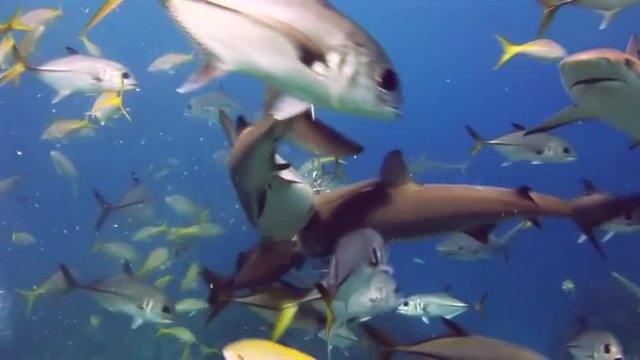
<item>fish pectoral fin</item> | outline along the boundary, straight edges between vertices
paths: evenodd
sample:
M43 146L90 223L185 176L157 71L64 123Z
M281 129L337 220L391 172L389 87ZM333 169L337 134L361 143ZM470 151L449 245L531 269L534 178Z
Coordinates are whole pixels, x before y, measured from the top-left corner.
M209 82L224 76L228 72L222 66L213 59L208 59L199 70L190 75L186 82L176 89L177 92L182 94L194 91L204 86Z
M430 321L428 317L424 316L420 318L422 319L422 320L425 324L429 325L430 323Z
M546 132L553 129L569 124L579 121L591 118L594 114L590 114L585 110L577 105L573 105L560 111L545 121L539 126L535 127L524 132L524 136L526 136L538 133Z
M137 328L144 323L144 320L142 318L138 317L134 317L131 325L131 329L135 329Z
M489 236L496 226L496 224L485 224L469 230L465 231L465 233L473 238L479 242L485 245L489 243Z
M501 164L502 167L506 167L512 165L513 163L509 161L506 161Z
M587 236L583 234L581 234L577 241L578 243L582 243L586 241L587 240Z
M281 120L289 119L305 113L313 106L308 102L289 95L281 94L274 99L273 99L267 112L271 114L274 119Z
M614 235L615 237L616 232L612 231L610 231L602 238L601 242L604 243L611 239Z
M54 98L52 99L51 104L53 104L57 103L72 93L72 91L70 90L60 90Z
M605 11L601 11L599 12L603 15L603 19L599 27L600 31L605 29L609 26L619 13L622 9L614 9L616 10Z
M363 151L364 147L360 144L339 132L318 119L314 119L311 111L307 111L290 120L292 125L287 134L287 139L291 140L299 146L310 151L328 156L340 157L357 155Z

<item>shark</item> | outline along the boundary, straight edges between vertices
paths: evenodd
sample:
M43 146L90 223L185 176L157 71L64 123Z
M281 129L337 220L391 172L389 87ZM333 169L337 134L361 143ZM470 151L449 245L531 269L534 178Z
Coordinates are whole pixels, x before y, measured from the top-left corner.
M545 32L559 9L568 5L574 5L595 10L603 15L603 19L599 27L600 30L606 29L621 11L629 7L640 4L640 0L561 0L557 1L549 0L539 0L544 8L544 15L538 31L538 37L541 37Z
M640 195L617 197L606 194L594 194L580 197L567 201L553 196L533 192L529 187L523 186L514 189L497 187L456 184L418 184L410 176L401 151L396 149L388 153L382 163L379 177L357 183L318 195L314 199L315 214L300 232L297 239L303 252L311 256L325 256L335 251L337 240L347 232L368 227L378 232L386 241L395 240L405 241L454 232L463 232L486 245L489 235L498 223L509 220L526 218L540 228L539 217L558 217L572 220L590 240L600 255L604 256L600 244L593 234L594 228L620 215L633 210L640 204Z
M577 53L564 59L559 66L563 84L567 92L575 103L555 114L538 126L528 130L523 134L528 135L540 133L581 121L599 120L631 136L632 140L630 148L634 149L640 145L640 54L637 37L633 35L629 41L626 52L613 49L595 49Z

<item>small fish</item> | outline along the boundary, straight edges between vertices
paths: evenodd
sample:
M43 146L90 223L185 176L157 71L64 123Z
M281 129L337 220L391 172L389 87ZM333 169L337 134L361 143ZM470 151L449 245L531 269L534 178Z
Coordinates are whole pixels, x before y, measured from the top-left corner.
M137 272L137 276L141 277L159 269L166 264L169 258L169 250L165 247L160 247L153 250L148 256L144 263L142 268Z
M184 278L180 284L180 290L183 292L189 291L197 289L197 280L201 270L199 264L196 262L192 262L187 271Z
M225 360L236 360L240 359L247 360L265 360L269 359L288 360L315 360L315 358L299 351L285 346L272 341L261 339L245 339L236 341L225 346L222 351Z
M94 331L98 329L101 323L101 319L99 316L95 315L91 315L89 321L91 328Z
M165 289L168 284L174 277L173 275L167 275L157 279L154 283L154 286L160 289ZM180 312L177 309L177 303L176 305L176 311Z
M37 241L36 240L33 235L27 232L16 232L15 229L12 233L11 239L13 243L20 245L29 245L33 244Z
M447 170L459 171L465 173L471 164L471 160L468 160L462 163L452 163L442 162L430 159L425 156L423 156L418 159L414 161L409 165L410 171L413 175L430 172L441 171L449 171Z
M424 260L420 258L414 257L412 260L416 263L423 265L427 264L426 263L425 260Z
M78 189L77 180L78 172L73 163L65 154L58 150L53 150L50 152L50 156L54 165L57 174L67 179L71 183L73 196L77 198Z
M55 89L57 93L51 103L56 103L73 93L92 94L104 93L109 91L130 90L137 87L137 81L129 70L123 65L117 62L94 56L80 54L72 48L67 48L68 56L52 60L40 66L33 66L28 63L17 47L13 46L13 52L16 62L12 68L0 75L0 86L17 79L24 71L28 70L36 72L41 80L51 87Z
M130 189L115 203L110 203L98 190L94 189L94 196L101 209L101 212L96 222L95 228L95 232L98 233L106 221L113 212L129 208L144 206L149 200L151 196L148 189L140 181L136 173L131 173L133 183Z
M0 36L7 32L14 31L30 31L34 28L23 23L21 19L22 13L20 9L18 9L14 16L5 23L0 23Z
M528 42L524 44L516 44L512 43L501 35L495 35L499 41L503 49L503 53L498 63L494 68L495 71L500 68L516 55L520 54L530 56L539 60L548 62L553 61L558 61L567 56L567 53L565 49L554 41L547 39L539 39Z
M577 154L573 148L568 142L561 138L544 134L536 134L536 137L530 136L525 136L527 129L520 124L512 123L515 132L504 135L493 140L487 140L480 136L474 129L467 125L467 130L475 142L475 145L471 152L472 156L477 154L484 145L489 145L506 157L507 161L502 164L502 166L508 166L514 162L523 161L527 161L533 164L550 163L563 163L575 161L577 158Z
M43 283L37 286L32 290L17 290L17 292L25 298L27 302L26 311L27 317L31 312L34 304L37 299L45 295L49 295L53 293L64 293L67 289L67 285L64 279L64 277L61 271L57 271Z
M11 59L12 49L15 44L15 39L11 33L8 33L0 42L0 69L4 69L8 67L7 62Z
M139 279L132 276L131 269L129 263L125 261L123 274L95 281L87 285L82 285L78 283L65 265L61 264L60 269L70 290L76 289L85 291L92 295L97 302L106 309L112 312L126 314L133 318L131 328L135 329L146 322L160 324L173 323L175 318L175 310L170 300L163 292Z
M184 115L195 118L202 118L210 120L208 125L219 124L219 111L223 111L227 113L233 113L241 107L236 103L221 88L217 91L193 97L189 101L184 111Z
M206 356L215 355L220 355L221 353L218 349L201 344L199 349L201 354L206 357Z
M88 118L82 120L70 119L64 119L54 120L47 128L42 135L40 139L47 140L57 140L65 138L69 136L82 133L86 130L91 130L91 134L95 128L95 125L91 124Z
M194 219L201 215L204 210L203 208L193 203L190 199L185 196L177 194L165 196L165 201L170 208L179 216L190 219Z
M566 344L567 351L572 355L574 360L623 360L625 359L622 345L616 337L610 332L592 329L587 329L581 333L573 340Z
M163 72L174 73L176 68L194 59L193 54L173 53L169 53L159 57L155 60L152 63L148 68L148 72Z
M100 21L107 15L118 7L124 0L105 0L103 5L95 14L85 26L81 34L85 34Z
M94 43L89 40L86 34L79 36L79 38L82 42L87 52L91 55L95 57L100 57L102 56L102 52L100 48Z
M521 230L529 228L533 226L532 222L527 220L519 223L499 238L492 233L489 233L486 244L478 241L466 233L457 233L440 242L435 249L442 255L448 258L460 261L474 261L492 259L499 257L506 261L510 261L510 244L516 236Z
M18 50L25 58L31 55L34 51L37 45L39 40L45 31L46 27L42 25L36 27L25 35L22 40L17 46Z
M175 306L177 313L190 313L192 314L196 312L205 310L209 308L209 304L205 301L201 299L193 298L187 298L177 302Z
M7 193L11 191L17 187L19 183L23 180L23 176L21 175L15 175L8 178L0 180L0 195Z
M216 224L205 222L206 223L198 224L186 227L177 227L171 228L168 234L168 239L172 241L179 242L183 242L186 240L196 238L208 238L218 236L224 233L224 229L220 226Z
M561 287L563 291L568 293L571 294L572 297L575 297L576 291L576 286L572 279L566 279L562 282Z
M88 115L92 117L96 120L103 126L109 123L114 119L121 115L122 113L121 109L117 106L113 105L108 106L103 104L117 97L119 95L115 92L106 92L101 94L97 97L91 110ZM102 104L102 106L98 106L98 104Z
M121 88L116 94L116 96L104 96L101 102L94 103L94 109L99 110L104 108L108 110L115 108L119 109L120 113L126 117L129 122L132 122L132 120L126 109L124 108L123 101L124 85L123 81ZM107 94L112 94L112 92L107 92Z
M135 262L138 258L138 254L136 250L129 244L124 242L118 241L97 241L93 247L92 252L100 252L106 255L114 258L120 260L126 260L130 262Z
M431 318L436 318L443 317L447 319L451 319L473 308L482 316L487 296L486 292L476 303L472 305L455 298L445 292L436 293L415 295L407 297L397 309L397 313L408 316L415 317L420 317L428 325Z
M197 340L193 334L190 330L184 327L180 326L168 328L162 328L157 331L156 336L161 336L168 335L172 336L176 338L180 341L187 344L192 344L197 343Z
M63 11L61 7L57 8L40 8L28 11L20 16L20 22L35 29L41 26L46 26L50 24L50 23L63 15Z
M163 223L162 225L158 226L146 226L142 228L135 232L132 236L132 241L149 241L153 238L158 236L162 234L168 233L170 229L167 223Z

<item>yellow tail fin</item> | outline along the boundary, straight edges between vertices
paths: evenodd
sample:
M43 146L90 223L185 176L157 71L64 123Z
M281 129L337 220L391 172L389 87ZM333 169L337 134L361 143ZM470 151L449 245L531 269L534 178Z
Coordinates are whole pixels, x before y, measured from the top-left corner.
M125 109L123 105L124 82L122 79L121 84L121 88L116 97L111 98L104 101L100 103L96 104L95 109L103 107L111 106L115 106L119 107L122 112L129 122L133 122L131 118Z
M271 337L271 341L277 342L278 340L284 333L289 327L294 320L295 316L299 309L299 302L293 302L284 306L281 311L274 326Z
M33 30L33 28L21 22L20 18L21 18L22 13L21 9L18 9L14 16L5 24L0 24L0 34L1 34L7 31L29 31Z
M15 290L25 298L27 302L26 313L27 317L31 313L35 300L45 293L44 291L36 289L37 290Z
M493 69L496 70L502 67L506 63L522 49L519 45L512 43L505 38L501 36L496 34L496 37L500 43L502 47L503 51L502 55L498 63Z

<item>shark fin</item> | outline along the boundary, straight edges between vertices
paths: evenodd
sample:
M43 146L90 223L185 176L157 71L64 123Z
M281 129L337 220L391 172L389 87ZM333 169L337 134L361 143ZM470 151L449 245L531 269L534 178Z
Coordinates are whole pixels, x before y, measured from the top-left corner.
M585 195L592 195L602 193L602 191L590 180L586 179L582 179L582 182Z
M396 149L388 153L384 159L380 171L380 178L385 185L392 188L407 184L414 183L410 175L401 151Z
M489 243L489 237L491 233L495 228L497 224L485 224L469 230L465 231L466 234L472 237L472 238L485 245Z
M420 318L422 319L422 320L425 324L429 325L430 323L430 321L428 317L424 316Z
M638 38L635 34L631 36L626 49L626 53L631 56L635 58L640 60L640 51L638 43Z
M225 75L226 71L217 63L214 60L210 59L205 62L201 68L189 76L186 82L178 88L176 90L177 92L182 94L191 92L196 90L204 86L209 82L219 78Z
M142 318L138 317L134 317L131 325L131 329L135 329L139 327L139 326L143 324L144 320Z
M579 121L587 119L592 117L593 115L588 113L577 105L573 105L560 111L544 122L541 125L528 130L524 134L525 136L549 131L550 130Z
M602 238L601 242L604 243L608 241L614 236L615 236L616 232L612 231L610 231Z
M309 110L305 110L304 112L293 117L288 120L291 125L287 132L287 139L292 140L299 146L313 152L322 154L327 156L340 157L357 155L363 151L364 147L360 144L352 140L320 120L313 117L313 113Z
M237 133L234 128L232 120L229 116L224 110L220 109L219 112L219 122L229 142L233 145L236 141L237 137Z

